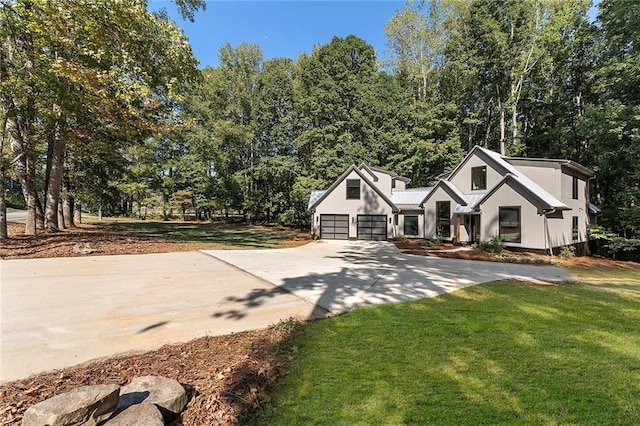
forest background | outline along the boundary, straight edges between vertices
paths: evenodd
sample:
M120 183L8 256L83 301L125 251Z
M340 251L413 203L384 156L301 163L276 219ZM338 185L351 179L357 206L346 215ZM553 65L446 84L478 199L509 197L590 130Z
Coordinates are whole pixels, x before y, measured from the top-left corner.
M6 203L27 208L26 234L58 230L79 220L81 209L143 218L153 213L167 219L192 213L200 219L233 215L251 222L278 223L305 228L310 218L306 210L310 190L327 188L349 165L365 162L412 178L412 187L433 185L441 173L451 170L475 144L509 155L572 159L597 173L590 185L591 200L603 210L598 222L619 236L640 238L640 1L602 0L595 20L588 18L589 0L542 1L494 0L409 2L385 26L389 53L381 59L366 41L354 36L336 37L293 60L286 58L264 59L259 45L224 45L219 52L219 66L199 70L185 34L162 12L149 12L145 1L33 0L0 0L0 238L6 238ZM205 3L201 0L175 0L183 16L190 20Z

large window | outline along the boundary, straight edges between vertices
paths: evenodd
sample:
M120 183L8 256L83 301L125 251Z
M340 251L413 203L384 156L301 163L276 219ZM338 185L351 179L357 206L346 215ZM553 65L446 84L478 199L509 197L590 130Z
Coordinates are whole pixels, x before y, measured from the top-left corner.
M578 185L578 178L574 176L572 178L572 198L577 200L579 198Z
M499 207L499 238L505 242L512 242L521 243L521 214L520 207Z
M487 171L486 166L481 166L479 167L473 167L471 170L471 190L485 190L487 187Z
M359 200L360 198L360 180L358 179L347 179L347 188L346 199L351 200Z
M437 222L437 233L439 237L444 238L449 238L451 235L450 226L451 222L450 203L449 201L440 201L436 202Z
M578 241L579 239L579 225L578 218L577 216L573 216L572 219L572 235L573 241Z
M418 216L404 216L404 235L407 236L417 236L418 234Z

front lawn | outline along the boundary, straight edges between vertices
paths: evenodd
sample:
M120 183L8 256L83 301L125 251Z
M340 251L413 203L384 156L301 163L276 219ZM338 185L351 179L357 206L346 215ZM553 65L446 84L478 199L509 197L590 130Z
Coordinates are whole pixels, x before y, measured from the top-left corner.
M469 288L437 298L408 303L375 306L330 319L301 325L291 345L288 374L272 392L272 399L247 422L267 424L519 424L640 424L640 284L634 271L615 273L617 279L608 284L593 281L555 286L545 286L513 282L496 282Z
M239 224L220 222L194 222L172 221L146 221L126 219L110 219L101 222L90 221L95 225L107 230L119 231L147 238L157 238L174 242L189 243L205 246L212 249L245 249L276 248L292 245L287 243L297 238L302 243L308 239L307 234L279 226L263 226Z

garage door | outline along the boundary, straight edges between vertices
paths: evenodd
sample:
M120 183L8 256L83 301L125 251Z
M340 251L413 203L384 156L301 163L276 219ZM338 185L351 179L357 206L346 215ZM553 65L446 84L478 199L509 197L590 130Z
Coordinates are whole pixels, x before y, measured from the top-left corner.
M357 239L362 240L374 240L378 241L387 239L387 215L358 215Z
M320 216L321 231L320 229L320 238L325 239L330 239L347 240L349 237L349 215L332 215L324 214Z

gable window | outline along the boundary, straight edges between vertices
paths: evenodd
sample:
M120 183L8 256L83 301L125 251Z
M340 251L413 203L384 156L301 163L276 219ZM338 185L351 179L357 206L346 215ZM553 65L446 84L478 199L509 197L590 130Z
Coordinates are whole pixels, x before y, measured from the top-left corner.
M418 216L404 216L404 235L407 236L417 236L418 234Z
M574 176L572 178L572 198L577 200L579 198L578 193L578 178Z
M578 218L577 216L573 216L572 219L572 237L573 241L578 241L579 239L579 229Z
M360 179L347 179L347 185L346 183L347 188L346 199L349 200L359 200L360 198Z
M487 175L486 177L487 171L486 166L481 166L477 167L473 167L471 170L471 190L485 190L487 187Z
M451 235L450 228L451 220L450 205L450 201L440 201L436 203L437 227L437 235L442 238L449 238Z
M394 189L396 188L396 180L394 177L391 182L391 188Z
M520 207L499 207L499 237L502 241L520 243L521 241L521 212Z

